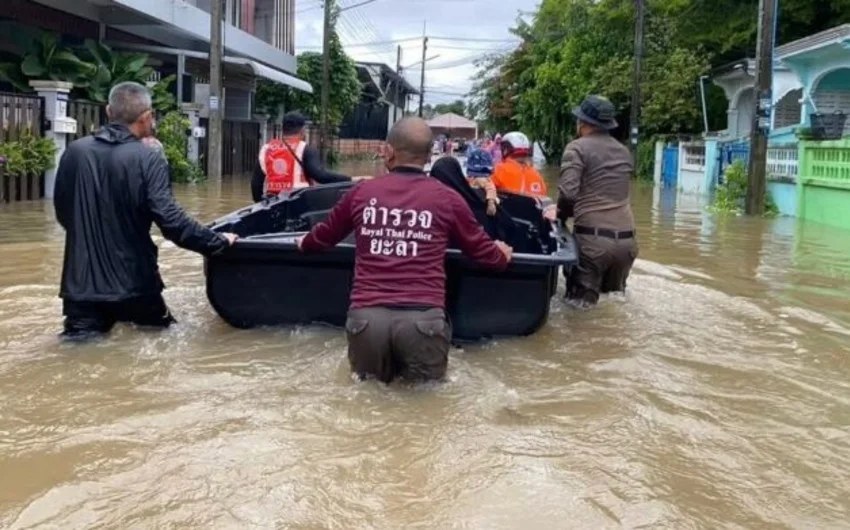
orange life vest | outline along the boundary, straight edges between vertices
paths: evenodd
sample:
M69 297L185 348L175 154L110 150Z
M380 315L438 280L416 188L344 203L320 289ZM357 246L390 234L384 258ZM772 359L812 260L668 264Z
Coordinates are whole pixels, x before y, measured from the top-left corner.
M266 174L265 189L266 193L275 195L291 190L307 187L311 184L305 176L299 160L303 160L303 156L306 144L299 136L281 139L273 139L265 147L263 166Z
M538 197L546 196L548 192L545 181L538 171L531 165L519 161L513 158L507 158L496 165L491 179L494 185L500 190L518 194L533 196Z

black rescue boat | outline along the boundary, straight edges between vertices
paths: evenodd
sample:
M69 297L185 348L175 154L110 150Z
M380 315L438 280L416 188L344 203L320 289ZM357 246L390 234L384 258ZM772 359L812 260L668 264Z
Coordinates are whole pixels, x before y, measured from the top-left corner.
M295 241L323 219L353 184L344 183L306 188L241 209L214 222L211 226L215 231L236 233L241 237L233 247L220 255L208 258L205 265L207 294L212 306L225 321L237 328L317 323L343 327L346 319L354 262L354 246L352 237L329 251L315 254L301 254ZM555 294L560 266L577 264L577 247L572 236L543 218L540 202L533 198L509 194L500 194L502 209L512 217L518 228L513 241L505 241L514 248L513 261L505 272L492 272L477 267L454 249L448 249L446 257L447 287L447 306L456 339L463 340L532 335L548 320L550 300Z

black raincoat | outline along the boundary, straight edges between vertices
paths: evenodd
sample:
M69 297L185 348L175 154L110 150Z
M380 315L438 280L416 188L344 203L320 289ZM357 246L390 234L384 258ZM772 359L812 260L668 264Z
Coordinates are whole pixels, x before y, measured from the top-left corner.
M226 239L195 221L175 202L171 190L167 163L161 155L135 138L126 127L112 124L102 128L96 135L77 140L68 146L57 169L54 203L57 219L66 232L65 251L60 296L69 301L115 302L142 296L159 294L164 287L157 266L158 250L150 235L152 223L156 223L166 238L183 248L208 255L223 251L228 245Z

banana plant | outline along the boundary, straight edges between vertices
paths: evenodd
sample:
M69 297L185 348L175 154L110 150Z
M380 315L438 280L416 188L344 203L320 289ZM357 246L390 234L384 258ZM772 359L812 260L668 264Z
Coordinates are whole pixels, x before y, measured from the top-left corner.
M92 77L96 71L96 67L80 58L69 48L61 44L59 36L53 33L43 32L34 35L24 32L13 32L13 39L17 41L18 49L23 51L20 63L6 63L0 64L0 79L9 83L21 91L32 91L28 84L28 80L49 80L69 82L78 88L84 88L88 86Z
M148 58L147 54L117 52L105 44L87 38L84 45L94 64L96 69L86 90L87 97L92 101L100 103L107 103L108 94L111 87L117 84L130 81L145 84L155 71L146 65Z

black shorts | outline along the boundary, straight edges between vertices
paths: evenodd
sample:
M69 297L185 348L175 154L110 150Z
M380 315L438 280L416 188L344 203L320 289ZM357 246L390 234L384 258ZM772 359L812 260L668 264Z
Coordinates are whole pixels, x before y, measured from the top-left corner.
M443 310L438 308L422 310L375 307L371 308L354 309L349 312L346 327L348 342L348 355L352 370L362 378L372 378L388 383L397 377L414 382L443 379L446 373L451 339L451 327L447 321Z
M75 336L96 333L108 333L119 321L147 327L166 328L176 322L160 294L133 298L117 302L63 301L63 313L65 317L63 336Z

